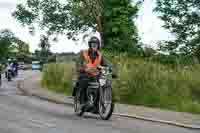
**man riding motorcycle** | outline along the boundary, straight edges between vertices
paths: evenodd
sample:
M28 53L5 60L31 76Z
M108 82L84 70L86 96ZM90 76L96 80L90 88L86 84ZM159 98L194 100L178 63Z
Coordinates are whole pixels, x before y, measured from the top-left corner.
M86 104L87 98L86 93L88 85L88 82L96 78L98 78L99 72L98 67L99 65L103 66L107 66L108 64L104 58L103 57L100 51L99 52L100 46L100 41L97 37L93 36L94 37L91 37L88 43L89 47L88 49L80 52L80 57L78 61L76 62L76 66L78 74L78 81L75 86L73 90L72 96L73 95L74 97L78 87L79 88L81 89L80 95L81 93L80 98L81 106L83 106Z

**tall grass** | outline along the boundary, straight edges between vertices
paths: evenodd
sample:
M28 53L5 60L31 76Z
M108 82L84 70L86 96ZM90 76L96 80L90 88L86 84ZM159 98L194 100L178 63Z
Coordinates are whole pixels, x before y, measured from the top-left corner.
M117 57L113 57L111 61L115 64L118 76L119 79L113 80L113 88L116 100L121 103L149 106L152 107L156 107L180 111L196 113L200 113L200 77L199 79L200 71L200 65L187 66L185 67L177 65L176 67L170 67L166 65L161 64L150 61L145 61L144 59L132 58ZM73 63L64 64L63 62L59 64L49 64L44 67L42 84L46 87L57 92L63 92L71 95L72 81L72 68L75 67Z
M42 79L42 86L49 89L57 92L61 92L66 94L70 94L72 89L72 70L74 66L75 65L71 62L67 64L63 63L53 63L45 65L43 70Z
M200 65L196 65L191 67L179 68L173 69L163 65L156 63L148 62L141 59L127 59L119 62L119 79L114 81L113 86L116 95L116 99L118 102L131 104L142 105L153 107L158 107L170 109L178 111L183 111L196 113L200 113L200 80L198 76L200 73Z

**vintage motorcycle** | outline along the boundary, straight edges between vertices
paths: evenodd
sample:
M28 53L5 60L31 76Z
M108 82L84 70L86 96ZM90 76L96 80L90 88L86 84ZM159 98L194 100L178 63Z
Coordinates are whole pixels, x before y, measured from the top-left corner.
M98 69L100 72L98 79L96 77L94 81L89 81L86 94L87 98L87 104L83 107L81 106L80 95L80 89L77 89L75 93L74 100L74 111L76 115L81 116L85 113L83 112L89 112L95 114L99 114L101 118L101 119L106 120L110 119L110 118L112 115L114 108L113 96L112 89L112 78L116 78L116 76L112 74L112 67L108 66L110 67L99 66Z

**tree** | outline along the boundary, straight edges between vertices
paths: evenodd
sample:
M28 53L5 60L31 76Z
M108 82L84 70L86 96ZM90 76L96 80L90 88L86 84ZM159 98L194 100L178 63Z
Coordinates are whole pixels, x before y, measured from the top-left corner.
M41 35L40 39L40 43L37 45L39 45L39 49L36 49L34 53L34 59L39 60L44 62L48 61L48 57L49 59L51 55L52 57L52 54L50 50L50 45L48 36L44 35Z
M69 7L71 7L71 8L70 16L73 16L72 20L72 25L73 25L75 30L79 31L83 31L83 32L88 30L88 28L92 28L94 31L98 31L100 34L101 38L103 38L103 12L104 8L103 1L105 0L69 0L70 2Z
M41 56L42 57L47 58L50 53L50 47L49 38L47 36L43 35L42 35L40 39L39 47L41 48L41 52L40 50L41 54L40 52Z
M35 57L34 55L35 59L40 59L40 50L36 49L34 53Z
M114 0L67 0L64 4L57 0L27 0L25 4L21 4L17 5L17 8L13 15L18 21L24 25L27 25L34 29L33 26L35 24L39 25L40 28L46 31L49 36L55 34L66 34L69 39L77 40L76 36L80 33L84 32L91 28L92 29L99 32L101 36L102 44L104 44L104 40L106 41L106 45L114 45L114 48L118 48L117 44L122 46L119 48L125 49L129 45L128 49L135 41L137 31L135 26L133 20L136 15L137 10L136 6L132 8L131 0L117 0L117 2L111 2ZM117 34L116 33L116 26L120 26L121 23L124 27L119 30ZM115 19L115 25L111 22L113 18L108 17L116 17L116 15L121 15ZM118 41L116 43L115 40L114 35L119 35ZM110 30L114 30L114 34L109 33ZM112 38L113 41L109 41L108 38ZM120 19L120 23L116 21ZM123 10L125 11L119 11L119 9ZM128 36L127 40L125 36ZM119 41L121 39L123 41Z
M14 40L12 47L13 45L13 52L15 52L17 57L20 58L26 58L30 53L29 49L29 45L18 38L16 36Z
M11 57L9 56L23 58L29 55L29 45L24 42L15 36L13 32L8 29L4 29L0 31L0 58L6 58Z
M21 4L17 5L17 8L13 15L18 21L24 25L26 25L30 26L32 30L35 29L31 27L33 27L34 23L38 24L41 29L45 29L48 34L49 35L61 33L61 34L65 34L70 38L68 39L73 39L75 40L76 35L81 32L88 30L88 28L96 28L96 23L95 19L96 13L100 10L96 11L95 10L100 7L96 5L99 0L68 0L64 3L62 3L57 0L27 0L25 4ZM96 6L94 7L95 4Z
M139 5L142 3L133 4L131 0L105 0L104 3L105 7L104 12L104 23L103 27L104 27L105 43L108 44L110 44L106 47L112 51L121 52L126 52L130 51L132 52L136 49L136 45L138 42L138 33L137 28L132 20L136 18L138 10L139 10Z
M1 58L6 58L8 55L10 46L12 45L12 42L14 38L14 36L13 32L8 29L4 29L0 31L0 58L3 59Z
M169 30L173 33L175 34L176 38L174 41L165 41L163 45L160 47L164 50L166 50L172 53L175 53L180 52L189 55L193 55L198 57L198 58L200 62L200 54L199 50L200 44L200 11L199 13L200 5L200 1L198 0L157 0L157 7L156 5L155 11L159 13L159 15L160 19L164 21L164 25L163 27Z

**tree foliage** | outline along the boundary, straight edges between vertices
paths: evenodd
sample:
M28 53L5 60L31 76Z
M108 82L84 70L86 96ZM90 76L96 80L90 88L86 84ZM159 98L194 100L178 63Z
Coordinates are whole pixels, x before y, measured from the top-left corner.
M42 35L40 39L40 41L39 46L41 50L40 51L40 56L43 58L47 58L50 53L50 44L48 36Z
M93 28L97 28L95 26L96 23L94 13L96 8L95 9L92 5L94 2L94 6L97 0L68 0L64 3L62 3L58 0L27 0L25 4L18 4L16 10L13 14L13 15L21 24L30 26L33 30L32 26L33 27L35 23L42 29L46 31L49 35L61 33L61 34L65 34L67 35L69 39L75 39L75 35L76 35L81 32L87 31L89 27Z
M14 39L14 34L8 29L4 29L0 31L0 58L4 58L7 57L7 56L9 52L9 48L12 44L12 40Z
M24 25L28 25L33 30L33 26L36 25L47 32L48 35L59 34L66 34L69 39L77 40L76 35L83 32L87 31L88 29L92 29L99 32L102 40L102 44L104 44L104 39L108 48L121 49L119 50L124 51L131 47L137 40L137 31L135 26L133 20L136 16L138 9L138 3L134 7L131 0L66 0L66 2L61 2L58 0L26 0L26 4L18 4L16 10L13 15L20 23Z
M155 9L155 11L159 13L159 15L160 19L164 21L164 28L165 28L169 30L173 33L175 34L176 39L173 41L167 41L162 45L162 49L166 50L170 52L175 53L179 52L190 55L194 55L200 58L200 51L199 53L200 45L200 11L199 13L200 7L200 1L198 0L157 0L157 5Z
M134 4L133 4L131 0L105 0L104 3L105 7L104 12L104 29L105 43L108 44L107 47L108 49L113 50L119 52L125 52L130 51L136 48L136 44L138 43L138 33L137 28L134 23L133 20L136 18L140 3Z
M30 54L29 47L29 45L23 41L16 37L15 37L11 46L10 51L10 52L15 54L15 56L17 56L19 58L24 58Z
M0 31L0 58L6 58L10 56L21 57L27 56L29 53L29 45L18 38L17 38L11 30L7 29L4 29Z
M34 60L38 60L42 62L47 62L48 60L52 60L51 61L55 59L53 53L51 53L50 48L49 36L45 35L41 35L40 37L40 41L38 45L39 47L39 48L35 50L33 57Z

